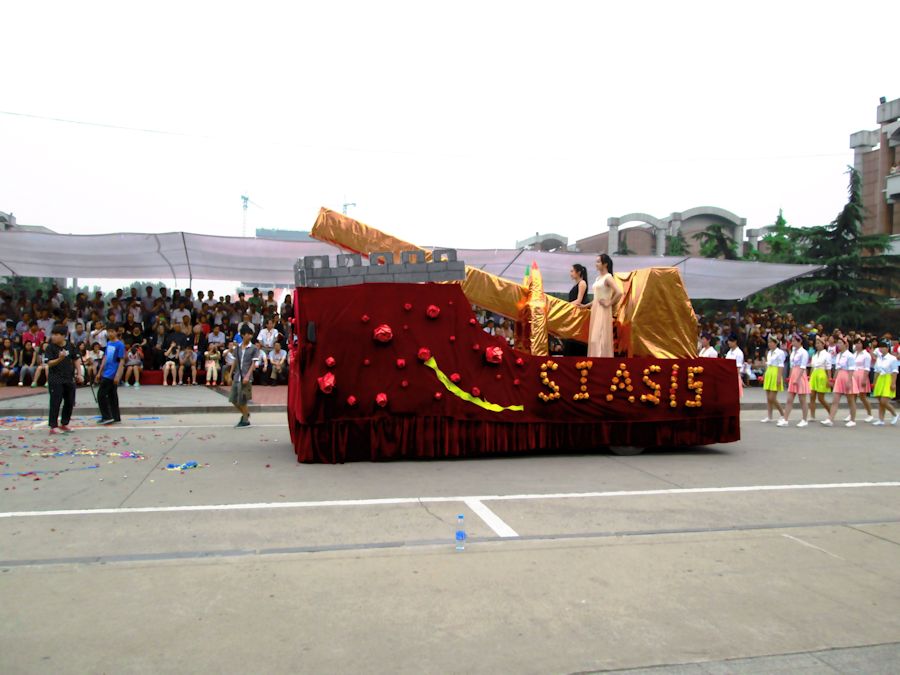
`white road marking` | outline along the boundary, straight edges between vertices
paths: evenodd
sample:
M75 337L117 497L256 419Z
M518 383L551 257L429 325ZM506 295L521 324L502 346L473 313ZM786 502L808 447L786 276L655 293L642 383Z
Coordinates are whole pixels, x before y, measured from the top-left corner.
M731 493L800 490L887 488L900 487L900 482L885 482L742 486L707 488L685 488L652 490L510 495L482 495L439 497L410 497L259 503L118 508L83 509L65 510L4 512L0 513L0 518L51 516L151 513L198 511L225 511L271 509L364 506L411 504L418 503L466 502L470 500L479 502L496 501L589 498L658 496L688 494Z
M520 536L515 531L494 512L477 499L467 498L463 502L477 515L499 536L504 538Z
M793 536L789 534L782 534L783 537L790 539L797 542L804 546L811 548L824 553L834 558L841 560L846 560L843 558L822 548L805 541L797 537Z

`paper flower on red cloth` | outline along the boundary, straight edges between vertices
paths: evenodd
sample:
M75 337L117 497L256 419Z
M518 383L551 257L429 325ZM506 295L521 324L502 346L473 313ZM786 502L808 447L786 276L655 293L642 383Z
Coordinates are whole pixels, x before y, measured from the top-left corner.
M450 376L450 380L454 383L459 383L462 379L459 373L452 373Z
M319 389L326 394L331 394L336 384L336 379L333 373L329 372L317 379Z
M393 333L391 327L386 324L381 324L373 330L373 339L378 342L385 344L390 342L393 338Z
M383 408L387 406L388 402L388 398L385 393L381 392L376 395L376 401L377 405Z
M449 341L451 342L455 342L456 340L456 336L454 335L450 335L449 337Z
M366 358L363 360L363 364L366 368L367 367L371 365L371 363L370 359Z
M410 385L409 384L408 380L405 380L405 379L400 382L402 388L406 388Z
M405 303L403 307L405 311L409 312L410 311L413 309L413 305L410 303Z
M517 357L515 362L517 366L521 366L520 367L524 366L525 362L523 358L519 357Z
M364 314L360 317L361 322L363 323L367 323L370 321L370 317L368 315Z
M439 401L441 400L443 396L442 392L435 392L434 397L435 400Z
M440 308L436 305L432 304L427 307L426 312L427 316L432 319L436 319L440 314Z
M477 320L474 318L470 318L469 323L469 324L473 326L477 326L478 324Z
M503 352L502 348L495 346L490 346L485 349L485 359L488 363L495 364L501 364L503 357Z
M402 358L398 358L396 361L396 365L398 369L404 369L406 366L406 360Z
M347 405L351 407L355 407L357 403L357 399L354 395L349 395L346 401Z
M471 390L471 394L476 398L480 397L481 393L480 388L474 386Z
M520 384L520 380L517 378L513 380L513 385L515 386L519 386Z
M472 345L473 352L474 351L480 351L480 344L478 343L476 343Z
M430 350L426 347L422 347L418 350L417 355L418 359L422 361L426 361L431 358L431 354Z
M325 363L327 367L331 368L335 366L336 364L336 360L331 356L330 356L325 359Z

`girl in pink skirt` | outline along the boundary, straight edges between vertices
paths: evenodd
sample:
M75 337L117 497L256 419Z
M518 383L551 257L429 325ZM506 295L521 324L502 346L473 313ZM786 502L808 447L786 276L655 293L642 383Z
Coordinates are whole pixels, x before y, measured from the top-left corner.
M806 427L808 423L808 398L811 391L807 374L807 368L809 364L809 355L804 346L803 337L795 333L792 339L792 349L790 355L790 372L786 405L783 419L777 423L777 426L788 426L793 403L795 397L799 395L802 415L802 420L798 422L797 427Z
M854 378L858 392L857 397L866 409L867 416L863 421L868 423L874 421L871 405L868 400L868 395L871 390L871 386L869 376L872 364L872 359L871 355L864 347L863 338L859 337L854 341L854 350L856 370L854 372Z
M846 395L850 409L850 418L844 426L851 427L856 427L855 419L856 413L855 396L858 392L854 377L855 367L855 356L849 351L846 339L842 337L837 339L838 354L835 359L834 367L835 373L835 381L833 389L834 395L829 417L820 423L826 426L833 426L833 421L838 409L840 401L842 395Z

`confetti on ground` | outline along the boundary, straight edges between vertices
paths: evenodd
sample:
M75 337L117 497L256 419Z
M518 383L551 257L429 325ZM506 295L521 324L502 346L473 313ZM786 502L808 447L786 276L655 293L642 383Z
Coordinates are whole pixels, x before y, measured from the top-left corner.
M61 451L26 453L26 456L55 457L70 456L93 456L91 457L101 456L113 458L128 458L142 460L147 458L141 451L109 451L85 448L76 450Z
M127 418L131 421L159 421L161 418L157 416L150 416L148 417L139 417Z
M166 465L165 470L170 471L183 471L192 469L205 468L209 466L208 464L201 465L195 461L189 461L182 464L170 463Z
M24 472L13 472L0 474L0 477L25 477L36 476L44 474L57 474L74 471L79 471L95 469L99 468L99 465L90 465L92 466L70 468L54 470L39 470Z

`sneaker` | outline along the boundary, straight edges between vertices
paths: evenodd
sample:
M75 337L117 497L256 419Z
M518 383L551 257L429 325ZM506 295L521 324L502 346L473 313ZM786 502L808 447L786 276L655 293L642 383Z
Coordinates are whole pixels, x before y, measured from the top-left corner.
M130 387L131 385L130 383L126 382L124 384L125 387Z
M874 416L870 415L868 415L863 421L867 423L871 423L872 422L875 420Z
M47 382L42 385L46 388L50 387L49 386L49 383Z
M251 426L249 420L241 419L235 426L235 428L245 428Z
M805 420L800 420L802 421L798 422L796 426L799 428L802 428L808 426L808 422Z
M49 435L58 435L62 433L58 428L52 427L49 430Z
M779 427L788 427L789 423L787 419L782 418L782 419L777 422L776 426Z
M140 388L141 386L140 382L136 382L134 385L135 388Z
M844 419L843 421L846 422L852 421L852 419L850 415L848 414Z
M23 382L19 382L18 385L19 387L23 387L24 385L24 383Z
M773 420L770 419L772 418L766 417L760 420L761 423L767 423Z
M845 422L845 427L851 428L856 426L856 422L852 420Z
M885 422L881 420L877 420L871 424L873 425L871 426L885 426Z
M900 420L900 414L898 414L892 419L891 424L896 426Z
M831 427L833 426L833 422L829 419L825 419L820 422L823 426Z
M30 386L32 387L30 388L35 388L37 387L37 383L36 382L32 382Z
M59 430L65 433L69 433L73 431L73 429L67 425L60 425Z
M98 423L98 425L108 425L112 424L116 421L112 419L101 419Z

